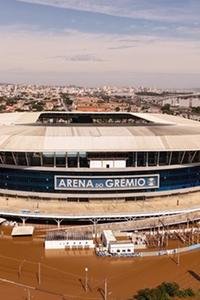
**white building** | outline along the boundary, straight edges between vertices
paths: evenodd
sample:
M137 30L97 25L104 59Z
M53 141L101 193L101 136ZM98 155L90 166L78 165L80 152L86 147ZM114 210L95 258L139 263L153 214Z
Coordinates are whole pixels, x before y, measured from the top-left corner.
M200 106L200 98L195 97L189 98L183 98L173 97L175 98L171 98L163 100L163 105L168 104L170 104L170 106L175 107L184 107L182 108L196 107Z
M59 232L53 233L54 232L47 234L45 241L45 249L94 249L95 247L94 241L91 233L75 233L73 234L65 232Z
M103 245L107 248L108 251L109 245L111 242L115 242L117 241L112 231L113 230L104 230L101 237Z
M127 254L133 254L134 252L134 244L132 242L126 241L118 241L116 242L111 242L109 245L108 250L110 254L116 254L120 255Z
M130 241L118 241L111 230L104 230L102 234L102 240L103 244L107 249L107 251L111 254L116 254L120 255L127 254L133 254L134 252L134 244Z

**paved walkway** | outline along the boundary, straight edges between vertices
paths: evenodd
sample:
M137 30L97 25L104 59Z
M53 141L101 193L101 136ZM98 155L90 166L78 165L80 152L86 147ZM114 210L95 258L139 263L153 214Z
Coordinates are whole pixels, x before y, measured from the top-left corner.
M141 213L156 212L172 210L185 210L193 208L200 208L200 192L191 193L183 195L160 197L154 198L143 201L138 201L124 202L107 200L95 201L87 203L77 202L73 202L50 200L39 200L19 198L5 197L1 196L0 199L1 207L1 211L14 212L19 212L24 209L28 210L33 213L36 211L41 213L48 214L75 215L93 214L120 213Z

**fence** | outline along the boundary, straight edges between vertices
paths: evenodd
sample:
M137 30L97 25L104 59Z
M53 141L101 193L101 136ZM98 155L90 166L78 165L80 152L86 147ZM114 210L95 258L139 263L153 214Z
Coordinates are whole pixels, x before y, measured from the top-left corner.
M199 244L195 244L187 247L178 248L166 250L162 250L149 252L141 252L137 253L138 256L145 257L157 256L170 255L181 253L189 252L191 251L200 249L200 242Z

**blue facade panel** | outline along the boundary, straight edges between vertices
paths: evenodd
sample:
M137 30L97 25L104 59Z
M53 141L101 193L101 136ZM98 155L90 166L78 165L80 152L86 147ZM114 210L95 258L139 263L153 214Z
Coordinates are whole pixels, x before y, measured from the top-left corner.
M114 176L118 177L135 176L150 176L159 175L160 180L159 187L150 189L142 189L138 190L133 188L134 189L123 189L123 193L130 192L142 192L157 191L155 192L164 191L168 191L180 189L196 187L200 186L200 166L194 166L196 167L177 168L173 169L144 171L131 172L127 170L124 173L120 172L112 172L107 170L100 172L92 172L90 169L86 172L60 172L55 170L53 171L41 171L22 169L0 168L0 189L8 189L12 190L37 192L60 193L66 193L66 190L56 190L54 186L55 176L68 176L80 178L84 178L86 176L98 178L98 176L104 177L103 176L112 178ZM70 189L70 193L82 193L87 195L88 191L81 191L77 188L78 189ZM107 191L102 192L107 193L116 192L117 194L118 189L116 188L114 189L110 189ZM101 193L102 191L96 191L91 189L88 193Z

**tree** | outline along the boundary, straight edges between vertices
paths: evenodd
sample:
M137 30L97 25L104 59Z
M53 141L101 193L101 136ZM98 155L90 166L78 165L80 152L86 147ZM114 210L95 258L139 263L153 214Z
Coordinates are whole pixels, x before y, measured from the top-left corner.
M171 109L170 104L165 104L161 109L162 113L171 114L173 113Z
M158 289L165 291L165 293L169 295L171 297L177 296L179 292L179 288L180 289L178 284L174 282L170 283L171 282L163 282L159 287L158 285Z
M131 299L142 300L168 300L175 299L186 298L195 296L195 292L191 289L185 289L181 290L178 284L174 282L163 282L163 283L155 288L151 289L148 288L137 291L139 292Z
M147 288L147 289L140 290L136 296L132 299L143 300L169 300L170 298L168 294L163 290L157 288L153 289L151 289Z
M41 103L35 103L32 105L32 109L38 111L43 111L43 104Z
M0 110L1 112L5 111L6 107L7 106L3 104L1 105L0 106Z
M60 95L63 100L63 103L64 101L65 105L70 106L73 104L73 100L71 99L69 94L65 93L61 93Z
M200 114L200 106L196 107L192 107L192 112L195 113Z

